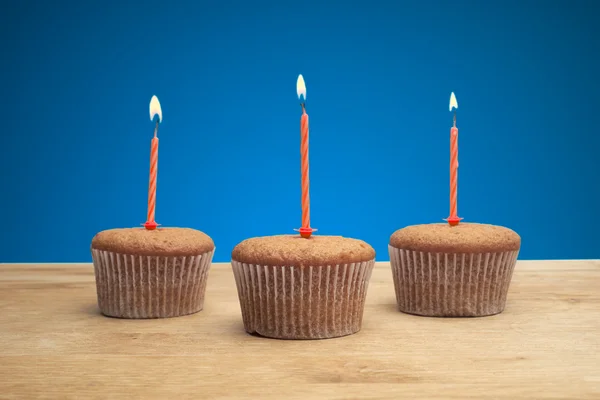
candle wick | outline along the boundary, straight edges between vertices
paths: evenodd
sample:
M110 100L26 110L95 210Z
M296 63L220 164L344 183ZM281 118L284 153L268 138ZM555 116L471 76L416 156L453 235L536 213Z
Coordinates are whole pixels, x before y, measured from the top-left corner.
M158 129L159 125L159 121L157 119L155 128L154 133L154 138L158 137L157 136Z
M453 127L456 127L456 112L454 112L453 121Z
M305 113L306 112L305 107L305 103L301 103L301 105L303 113Z

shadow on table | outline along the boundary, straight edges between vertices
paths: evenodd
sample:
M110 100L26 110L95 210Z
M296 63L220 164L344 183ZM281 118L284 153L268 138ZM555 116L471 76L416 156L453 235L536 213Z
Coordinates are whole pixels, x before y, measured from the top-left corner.
M102 318L107 318L117 320L148 320L171 319L175 319L188 318L196 316L205 315L201 309L201 311L185 315L157 318L158 317L148 318L128 318L111 316L103 314L98 307L97 303L93 303L82 306L79 310L84 314L90 316ZM236 318L236 322L241 328L243 331L243 325L240 318L239 322Z
M379 304L375 307L380 311L384 312L395 313L396 314L400 312L397 304L395 301L392 303Z
M96 302L91 304L88 304L83 306L81 310L84 314L92 316L96 316L105 317L101 312Z
M385 301L384 303L368 304L367 304L366 308L375 309L377 313L383 312L386 313L394 313L396 314L400 312L396 301L392 296L392 298L383 300Z

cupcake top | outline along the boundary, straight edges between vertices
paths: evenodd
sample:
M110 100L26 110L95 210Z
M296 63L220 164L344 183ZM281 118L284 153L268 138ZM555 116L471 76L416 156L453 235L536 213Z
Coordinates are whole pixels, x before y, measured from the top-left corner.
M401 229L392 234L389 244L394 247L400 249L439 253L478 253L512 251L520 249L521 237L511 229L494 225L471 223L461 223L455 226L444 223L427 224L410 226Z
M186 256L199 255L205 253L214 249L214 244L212 239L207 235L200 231L188 228L158 228L154 230L148 230L144 228L125 228L123 229L112 229L99 232L92 240L91 249L104 250L123 254L157 256Z
M353 263L373 260L376 256L373 248L365 242L361 240L336 236L327 236L315 235L308 239L295 235L277 235L273 236L251 238L243 241L234 248L232 254L232 259L239 262L258 265L281 266L320 266Z

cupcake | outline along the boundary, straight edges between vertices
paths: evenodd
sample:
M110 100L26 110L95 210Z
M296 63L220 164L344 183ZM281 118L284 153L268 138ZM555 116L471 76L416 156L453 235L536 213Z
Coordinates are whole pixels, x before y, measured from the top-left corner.
M501 226L471 223L462 223L454 225L440 223L410 226L397 231L390 237L389 250L397 302L400 312L425 316L452 317L470 317L494 315L504 311L508 291L521 243L520 236L512 230Z
M211 238L202 232L186 228L161 228L150 230L143 228L127 228L102 231L93 238L91 248L96 280L97 295L100 311L107 316L123 318L161 318L181 316L195 313L203 309L207 277L215 247Z
M319 339L339 337L356 333L361 329L365 298L375 258L375 250L364 241L336 236L314 236L307 238L296 235L280 235L247 239L236 246L232 253L232 265L239 297L245 331L266 337L284 339Z

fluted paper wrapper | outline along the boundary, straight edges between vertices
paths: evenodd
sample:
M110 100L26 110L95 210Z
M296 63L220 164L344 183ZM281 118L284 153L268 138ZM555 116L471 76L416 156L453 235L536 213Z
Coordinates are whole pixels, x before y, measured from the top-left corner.
M232 264L240 302L244 327L248 333L256 333L262 336L283 339L321 339L339 337L357 333L361 328L365 301L369 281L375 260L365 262L327 266L294 267L290 266L265 266L242 263L232 260Z
M215 250L197 256L177 257L153 256L137 256L92 249L92 253L96 280L97 295L99 308L104 315L115 317L136 319L177 317L199 312L203 307L208 273Z
M486 316L501 313L505 307L508 290L519 251L512 251L492 253L470 253L456 254L434 253L399 249L389 245L389 250L397 303L400 311L411 314L426 316L455 317Z

